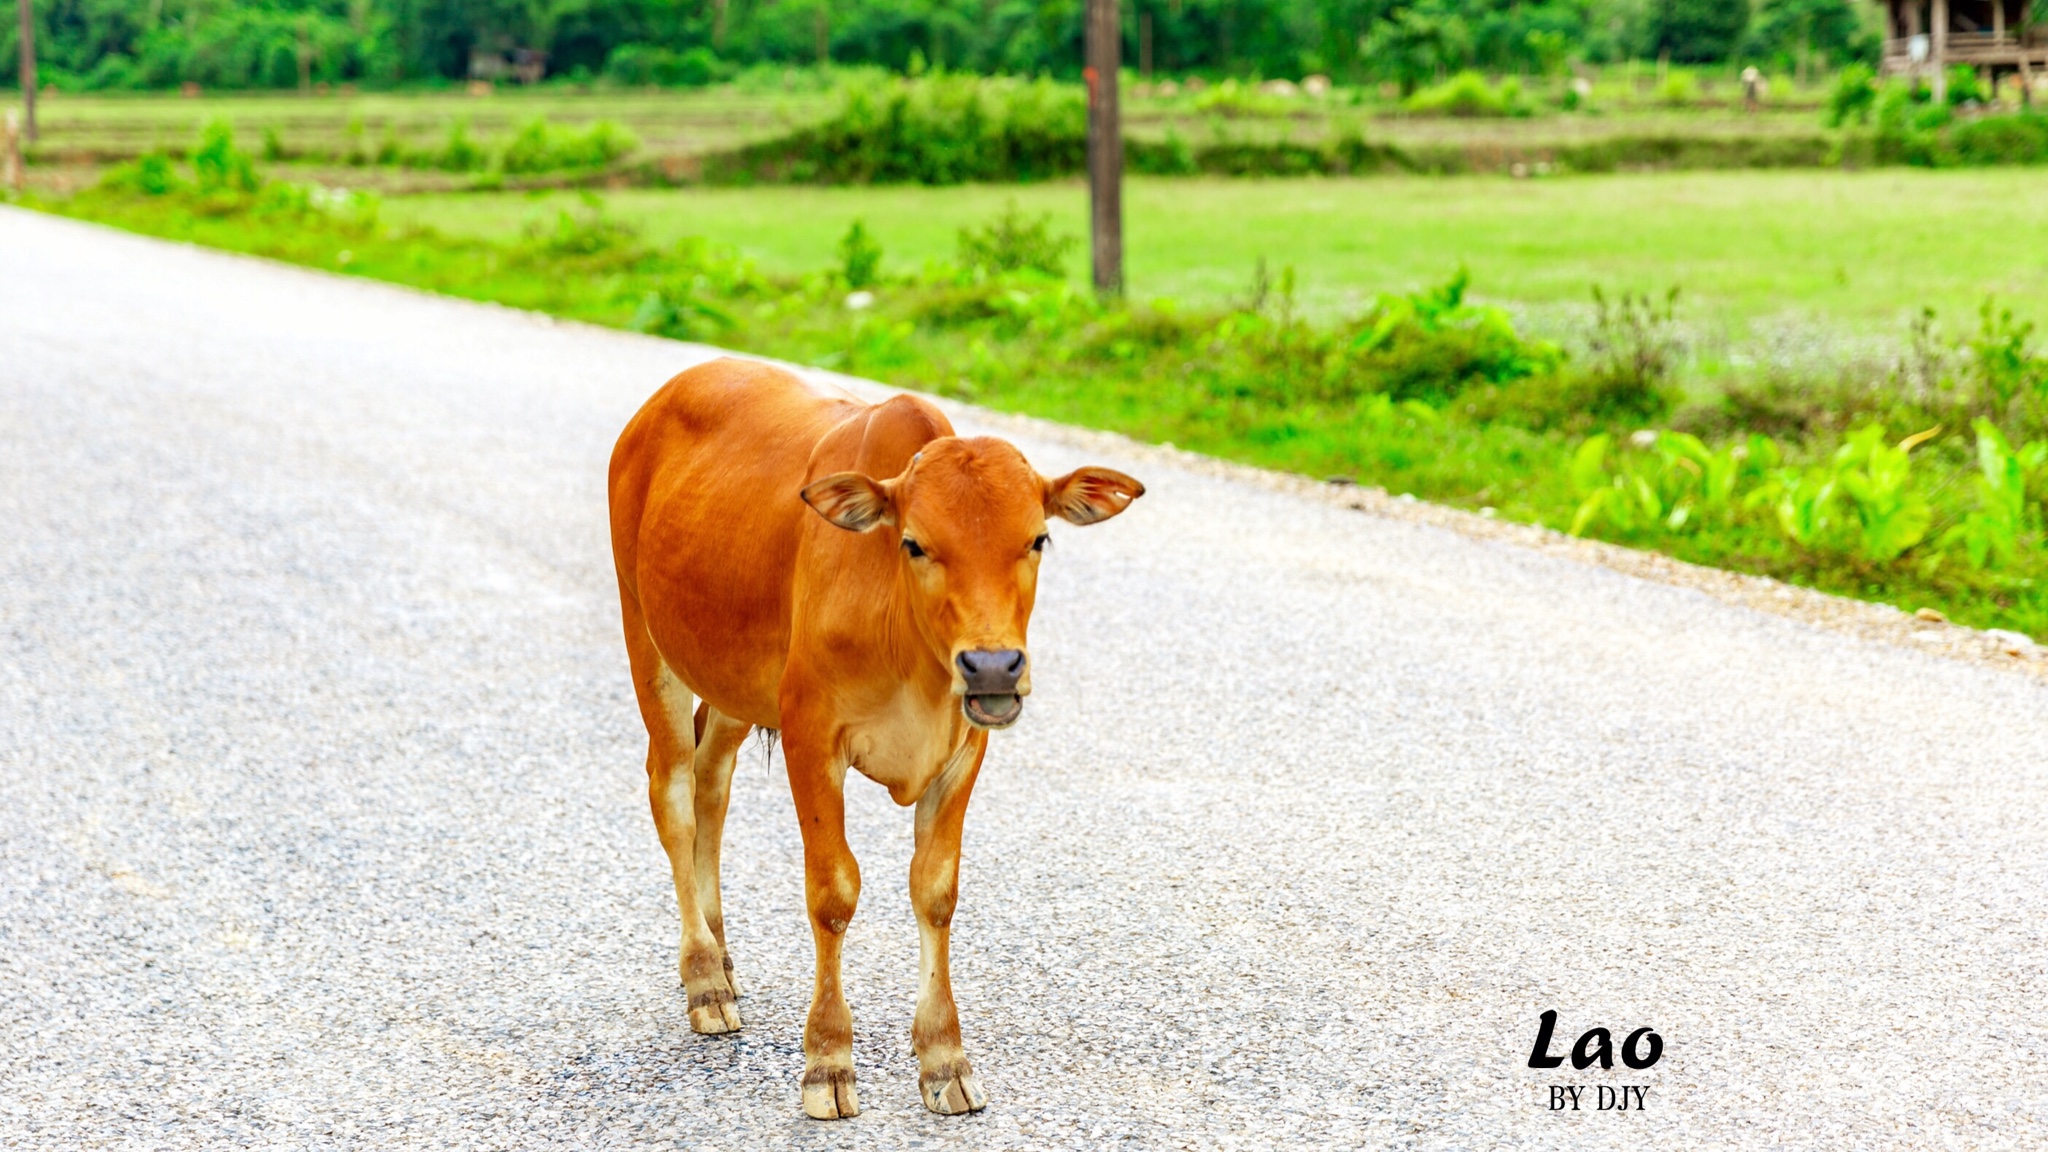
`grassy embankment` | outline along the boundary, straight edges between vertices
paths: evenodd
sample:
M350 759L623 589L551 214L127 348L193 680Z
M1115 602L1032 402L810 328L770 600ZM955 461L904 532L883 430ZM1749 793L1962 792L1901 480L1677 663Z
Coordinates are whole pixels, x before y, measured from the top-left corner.
M827 260L814 250L840 221L820 222L801 191L759 229L815 229L780 266L705 241L648 234L592 208L541 214L515 233L504 219L466 237L378 216L361 199L314 198L217 163L202 193L178 170L161 196L135 190L148 179L45 206L132 229L601 323L699 338L1309 475L1336 476L1863 597L1937 608L1964 622L2048 634L2041 511L2048 488L2048 364L2015 321L1922 334L1891 376L1735 377L1719 393L1686 395L1676 384L1676 329L1660 304L1611 304L1573 355L1515 332L1505 316L1440 291L1381 298L1338 319L1305 320L1297 275L1271 260L1272 278L1235 300L1103 308L1068 280L1031 270L1060 264L1059 244L1025 216L911 272L845 236ZM1415 274L1466 255L1487 284L1543 284L1557 225L1513 219L1534 204L1574 224L1587 249L1569 280L1622 281L1591 252L1655 268L1659 243L1698 256L1727 300L1762 307L1775 299L1771 267L1801 230L1748 227L1734 208L1721 244L1676 220L1633 239L1589 202L1626 183L1576 179L1571 186L1480 181L1380 181L1357 185L1368 204L1412 195L1409 220L1428 220L1429 206L1461 203L1479 220L1489 193L1505 207L1491 227L1523 240L1476 253L1453 242L1388 244ZM1175 243L1133 234L1140 293L1147 251L1197 277L1200 261L1183 247L1220 234L1242 244L1244 200L1203 220L1194 195ZM1343 196L1344 182L1172 187L1266 196L1276 235L1294 228L1299 250L1312 255L1337 229L1287 210L1289 196ZM1957 296L2019 272L1986 240L1974 265L1894 238L1887 252L1912 254L1904 279L1939 268ZM1836 177L1847 201L1889 202L1881 177ZM2005 200L1998 173L1939 177ZM693 194L696 221L745 202ZM1856 292L1809 268L1807 293ZM886 219L876 204L911 193L870 191L863 216ZM950 220L926 216L919 232L933 246ZM1860 307L1885 311L1884 294L1872 287ZM1153 185L1137 184L1136 218ZM1824 244L1804 258L1825 269ZM905 199L904 222L925 206ZM1928 298L1914 290L1888 307Z

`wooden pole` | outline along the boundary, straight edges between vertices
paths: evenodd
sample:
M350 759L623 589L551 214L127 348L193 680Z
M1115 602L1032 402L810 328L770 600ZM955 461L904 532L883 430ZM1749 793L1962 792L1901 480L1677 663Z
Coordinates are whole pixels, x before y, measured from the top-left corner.
M12 191L21 192L25 182L22 159L20 152L20 113L18 109L10 108L5 111L4 127L0 127L0 168L4 168L4 173L0 173L0 178Z
M24 138L31 144L37 141L39 133L36 113L37 77L34 37L33 10L31 0L17 0L20 25L19 40L20 59L19 74L23 99Z
M1150 12L1140 13L1139 33L1140 65L1141 78L1147 85L1151 82L1153 71L1153 18Z
M1122 153L1118 106L1121 29L1118 0L1088 0L1087 8L1084 76L1088 92L1088 159L1091 211L1091 247L1094 288L1105 296L1121 295L1123 285L1121 189Z
M821 69L830 64L830 51L829 2L822 2L816 11L814 29L817 63Z
M1933 96L1937 104L1946 102L1946 53L1949 18L1947 0L1932 0L1931 22L1931 60L1934 72Z
M2031 110L2033 80L2029 56L2032 9L2031 3L2023 3L2019 12L2019 18L2014 34L2018 49L2018 66L2022 106Z

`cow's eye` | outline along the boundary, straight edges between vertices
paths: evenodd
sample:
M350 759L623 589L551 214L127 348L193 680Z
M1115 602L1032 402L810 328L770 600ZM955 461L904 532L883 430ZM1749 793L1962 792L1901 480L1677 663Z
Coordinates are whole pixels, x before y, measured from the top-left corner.
M1035 538L1031 546L1032 552L1041 552L1046 548L1049 543L1049 534L1042 533Z
M915 559L925 557L925 551L913 538L903 537L902 546L908 557Z

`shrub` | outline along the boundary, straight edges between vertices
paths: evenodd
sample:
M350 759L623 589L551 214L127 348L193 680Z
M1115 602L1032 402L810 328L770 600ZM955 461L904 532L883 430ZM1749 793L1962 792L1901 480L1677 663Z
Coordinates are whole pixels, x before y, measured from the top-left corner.
M1866 64L1852 63L1841 70L1830 93L1825 120L1829 127L1841 127L1853 120L1857 124L1866 124L1877 101L1878 92L1873 72Z
M1052 235L1050 213L1027 219L1022 215L1013 199L994 220L979 228L962 228L958 235L958 258L962 267L994 275L1030 271L1053 277L1064 277L1066 256L1080 241L1071 235Z
M1418 91L1405 101L1404 106L1410 112L1423 115L1442 115L1458 117L1495 117L1527 115L1528 110L1522 101L1519 82L1510 78L1497 87L1491 86L1481 74L1470 70L1461 72L1440 84Z
M132 192L150 196L163 196L184 186L169 157L161 151L151 151L132 162L111 167L101 178L100 186L108 190Z
M2027 165L2048 163L2048 117L2030 112L1980 117L1957 124L1950 133L1949 142L1960 162L1971 165Z
M250 156L235 147L232 128L226 120L217 119L208 122L202 129L201 140L191 159L199 191L203 193L233 192L253 193L263 184Z
M607 79L622 84L702 87L733 75L733 67L724 62L709 48L698 46L679 53L663 47L634 43L615 47L606 59L604 74Z
M854 220L839 244L842 277L849 288L857 290L867 288L879 282L879 268L883 253L878 243L870 236L861 220Z
M1946 101L1951 106L1970 104L1985 104L1990 102L1990 95L1980 78L1976 69L1970 65L1958 64L1950 67L1947 72Z
M1672 70L1657 87L1656 95L1659 102L1674 107L1688 107L1698 103L1701 95L1697 79L1691 72Z
M579 130L553 125L538 117L524 124L500 153L500 166L507 174L527 174L566 169L602 167L632 152L640 143L631 133L610 121L599 121Z
M637 228L613 218L605 211L601 200L591 193L584 193L582 211L557 210L552 219L536 218L528 221L524 228L523 246L528 252L551 256L587 257L619 252L633 246L638 238Z
M486 166L488 156L469 136L469 126L466 119L458 119L451 125L446 139L441 149L424 157L430 166L453 172L462 172L478 170Z
M1647 419L1661 415L1669 406L1669 395L1682 347L1673 328L1678 288L1671 288L1660 306L1647 295L1625 292L1613 302L1596 286L1593 291L1596 308L1595 327L1589 343L1589 410L1601 415Z
M1504 310L1464 302L1471 276L1462 268L1441 286L1416 293L1382 296L1356 325L1342 353L1353 393L1382 392L1398 400L1416 399L1438 405L1476 384L1500 384L1556 370L1563 357L1554 346L1522 339Z
M963 76L943 76L850 87L835 114L823 123L719 157L706 165L710 178L734 181L775 180L837 184L1039 180L1082 171L1086 161L1086 114L1084 92L1077 86Z

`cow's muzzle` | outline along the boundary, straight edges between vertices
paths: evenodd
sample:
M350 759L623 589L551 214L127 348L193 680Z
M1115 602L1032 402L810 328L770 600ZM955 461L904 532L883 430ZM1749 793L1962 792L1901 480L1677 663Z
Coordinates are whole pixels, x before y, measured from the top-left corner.
M997 650L976 649L961 652L956 659L964 684L963 712L971 722L985 728L1006 728L1021 716L1022 702L1019 685L1026 668L1027 658L1023 651L1011 649Z

